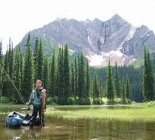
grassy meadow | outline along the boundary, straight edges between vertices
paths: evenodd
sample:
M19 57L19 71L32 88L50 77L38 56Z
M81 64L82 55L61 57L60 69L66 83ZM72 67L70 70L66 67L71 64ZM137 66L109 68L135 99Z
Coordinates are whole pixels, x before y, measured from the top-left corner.
M151 102L142 104L122 105L118 105L110 106L106 105L92 106L73 106L75 105L69 106L56 106L48 105L46 111L45 115L48 117L53 117L65 119L69 120L86 119L100 119L98 120L107 119L113 120L132 121L140 121L151 122L155 122L155 102ZM12 111L21 111L21 107L22 108L27 106L22 105L2 104L0 104L0 114L1 118L5 116ZM24 113L31 113L31 111L24 111L26 112L21 112Z
M119 107L121 108L115 108L115 109L100 107L96 108L82 109L83 108L76 110L63 110L55 109L53 106L52 108L48 107L46 111L46 115L49 116L53 117L57 117L65 119L73 120L74 119L82 119L86 118L91 119L109 119L114 120L133 121L140 121L151 122L155 121L155 102L151 102L147 103L141 104L128 105L117 105L117 107L121 106Z

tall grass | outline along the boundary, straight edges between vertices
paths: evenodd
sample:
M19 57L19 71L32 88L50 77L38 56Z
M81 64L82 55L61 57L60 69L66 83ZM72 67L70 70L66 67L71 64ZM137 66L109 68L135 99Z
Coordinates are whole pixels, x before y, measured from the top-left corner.
M151 122L155 122L155 102L151 102L143 104L127 105L119 105L117 106L115 105L110 108L106 107L106 105L92 106L52 106L48 105L46 111L45 115L48 117L61 118L69 120L86 119L98 119L100 120L105 119L129 121L140 121ZM23 105L16 105L4 104L0 104L0 118L6 118L3 116L5 116L14 110L14 111L18 111L20 112L22 107L26 107ZM28 112L31 113L31 111Z
M151 122L155 121L155 106L153 103L152 105L148 104L143 104L145 105L135 105L129 108L127 108L111 109L106 108L106 109L101 107L99 108L80 109L76 110L63 110L55 109L55 110L48 108L46 114L47 116L54 117L58 117L60 118L72 120L73 119L86 119L84 118L91 119L108 119L128 121L140 121Z

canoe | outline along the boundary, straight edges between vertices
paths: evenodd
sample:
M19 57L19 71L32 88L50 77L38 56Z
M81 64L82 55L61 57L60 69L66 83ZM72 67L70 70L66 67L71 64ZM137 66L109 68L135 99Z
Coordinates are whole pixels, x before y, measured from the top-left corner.
M10 127L17 128L21 126L29 126L30 122L30 119L33 117L29 114L25 114L27 115L17 112L13 111L15 112L12 112L8 115L6 116L5 121L7 127ZM34 126L38 126L42 124L41 123L39 118L38 115L34 123Z

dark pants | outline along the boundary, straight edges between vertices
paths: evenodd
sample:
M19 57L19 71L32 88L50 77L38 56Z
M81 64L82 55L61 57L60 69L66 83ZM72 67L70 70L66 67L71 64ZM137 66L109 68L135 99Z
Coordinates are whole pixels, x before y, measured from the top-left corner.
M33 127L35 121L38 113L39 111L39 115L40 121L42 126L44 127L45 123L44 125L45 121L44 118L44 113L42 111L42 107L38 106L34 106L33 109L32 117L30 121L30 126Z

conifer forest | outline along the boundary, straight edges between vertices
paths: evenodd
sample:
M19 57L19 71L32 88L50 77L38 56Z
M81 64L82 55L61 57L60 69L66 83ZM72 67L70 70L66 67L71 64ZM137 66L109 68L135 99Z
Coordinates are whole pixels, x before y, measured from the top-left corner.
M43 82L43 86L47 92L47 104L73 105L74 104L80 105L101 104L105 104L105 98L108 104L129 104L133 102L137 102L152 101L154 98L154 80L155 58L153 54L150 54L149 49L148 51L144 45L144 58L143 65L138 67L131 66L117 66L117 61L114 66L110 66L110 59L107 67L98 68L90 67L87 59L82 52L73 57L70 56L68 46L67 44L59 48L52 53L50 57L47 57L43 50L42 40L38 36L35 40L35 45L32 50L30 33L29 32L26 43L24 47L26 47L26 51L23 55L20 44L14 48L10 43L4 56L2 52L2 42L0 45L0 102L5 103L13 103L17 104L28 101L30 95L32 91L35 87L35 81L40 78Z

